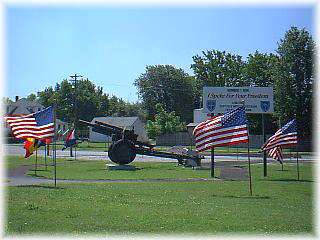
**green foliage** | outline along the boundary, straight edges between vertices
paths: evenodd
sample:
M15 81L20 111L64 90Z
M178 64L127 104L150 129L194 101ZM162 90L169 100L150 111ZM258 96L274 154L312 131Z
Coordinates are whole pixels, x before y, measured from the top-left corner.
M202 92L202 88L205 86L247 86L248 82L246 80L243 75L243 69L245 64L241 56L217 50L212 50L208 51L203 51L201 56L197 55L192 57L194 62L191 66L196 76L198 82L197 87L198 92Z
M2 97L2 104L9 104L14 102L10 99L11 98L6 97Z
M35 101L37 98L36 94L32 93L28 95L26 99L30 101Z
M249 82L249 86L264 87L274 87L274 76L275 68L278 62L278 57L274 54L267 54L256 51L254 54L249 54L248 58L243 69L244 73L244 78ZM248 118L250 126L250 134L262 134L262 122L261 115L253 114L249 114ZM273 115L267 114L265 117L265 130L266 134L273 134L278 127L277 119Z
M172 133L186 130L186 126L185 123L180 121L180 117L175 115L177 114L173 111L169 113L167 112L166 112L162 105L163 104L158 103L155 107L157 112L155 116L155 120L154 121L148 120L147 123L146 130L149 137L153 139L157 136L161 134L168 133Z
M107 94L103 92L103 88L95 85L88 79L78 80L76 89L69 81L65 80L56 84L55 88L49 87L42 91L38 92L39 101L45 106L53 105L56 100L57 106L57 117L62 120L69 122L74 122L75 118L90 121L97 116L137 116L144 117L140 103L130 103L126 102L121 99L114 96L110 98Z
M203 51L201 56L197 55L193 57L193 64L191 65L196 77L196 99L202 95L202 86L257 86L262 87L269 86L273 86L275 99L275 114L266 116L266 133L273 133L279 126L284 124L296 116L298 123L298 131L302 138L310 139L312 124L312 88L314 76L314 68L315 44L310 35L305 29L299 29L293 26L280 41L276 55L256 52L248 56L247 61L242 61L240 56L217 50ZM250 129L251 133L257 134L261 134L261 116L257 115L249 115Z
M194 92L195 84L195 80L181 69L178 69L170 65L155 65L146 67L146 72L140 75L138 79L136 79L134 84L138 89L139 96L142 100L143 105L148 115L148 119L153 119L156 113L155 105L160 102L166 111L170 112L175 111L177 115L181 117L182 120L188 122L192 121L193 110L196 106L195 91Z
M280 40L277 51L279 55L279 61L275 72L276 104L276 113L283 124L296 116L298 126L298 133L301 137L306 138L310 137L312 126L312 89L314 78L315 63L314 63L313 59L315 55L315 43L312 39L311 35L304 29L300 29L293 27L287 31L283 39Z

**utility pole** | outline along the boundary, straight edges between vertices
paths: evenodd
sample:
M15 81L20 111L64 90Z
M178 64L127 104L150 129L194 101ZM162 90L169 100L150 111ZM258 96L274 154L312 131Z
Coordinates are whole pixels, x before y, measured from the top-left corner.
M70 81L72 85L73 90L74 88L73 96L74 120L74 127L75 131L74 133L76 137L77 135L76 133L77 129L78 122L77 105L77 90L78 78L82 78L84 76L75 74L68 77L72 78L70 80ZM72 146L70 146L70 155L72 158Z

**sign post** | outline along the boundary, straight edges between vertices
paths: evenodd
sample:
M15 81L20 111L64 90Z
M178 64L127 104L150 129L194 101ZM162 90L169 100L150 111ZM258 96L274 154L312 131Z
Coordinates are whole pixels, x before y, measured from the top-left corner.
M263 165L264 177L267 177L267 156L266 151L263 151ZM263 140L264 144L266 142L265 127L265 120L263 112L261 115L262 117L262 132Z
M211 177L214 178L214 169L215 165L214 160L214 147L212 147L211 150Z
M216 115L217 113L226 112L241 106L244 106L247 114L261 114L262 122L262 134L264 142L266 142L265 125L265 114L270 114L274 112L274 104L273 87L203 87L203 111L207 114L212 113ZM267 156L266 151L263 151L263 166L264 176L267 177Z

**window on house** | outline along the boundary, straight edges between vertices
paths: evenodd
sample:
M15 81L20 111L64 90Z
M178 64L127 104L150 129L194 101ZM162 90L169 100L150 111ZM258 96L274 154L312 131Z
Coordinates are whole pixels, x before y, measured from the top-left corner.
M7 108L6 113L9 114L9 111L10 109L8 105Z
M38 108L38 111L41 111L41 108Z
M27 107L28 111L30 111L32 114L34 111L32 107L31 107Z
M63 131L65 131L65 124L63 127Z
M58 130L60 130L61 126L61 125L58 124Z

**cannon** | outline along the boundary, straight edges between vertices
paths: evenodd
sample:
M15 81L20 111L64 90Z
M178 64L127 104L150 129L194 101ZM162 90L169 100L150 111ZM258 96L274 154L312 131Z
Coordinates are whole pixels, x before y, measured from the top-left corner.
M175 153L156 150L154 145L144 142L138 140L138 135L134 133L134 130L130 130L116 126L105 123L100 121L96 121L93 123L88 122L83 120L79 120L79 122L88 126L92 127L92 131L105 135L112 137L112 143L109 147L108 152L108 156L112 162L122 165L128 164L134 160L137 154L150 156L161 157L176 159L179 164L186 165L193 161L197 166L201 166L201 161L204 157L197 154L179 154Z

